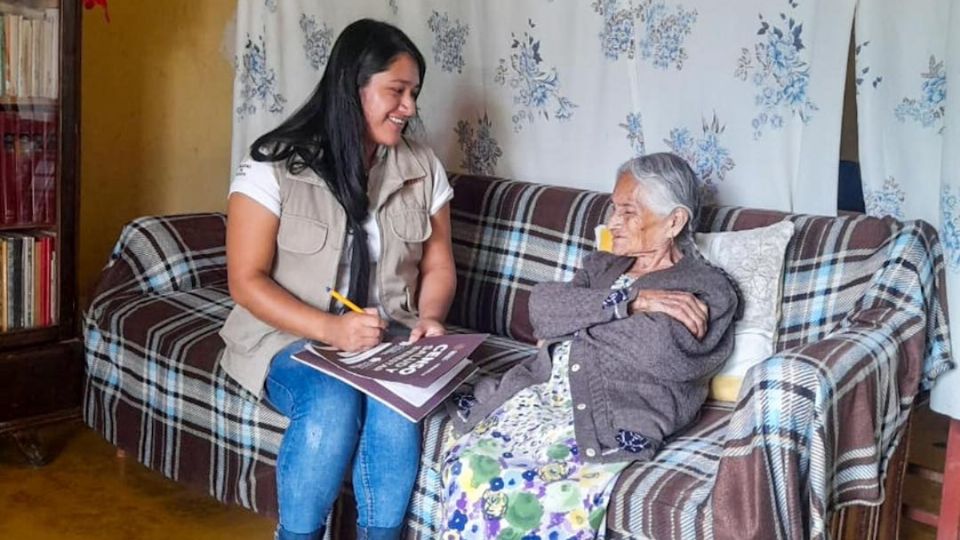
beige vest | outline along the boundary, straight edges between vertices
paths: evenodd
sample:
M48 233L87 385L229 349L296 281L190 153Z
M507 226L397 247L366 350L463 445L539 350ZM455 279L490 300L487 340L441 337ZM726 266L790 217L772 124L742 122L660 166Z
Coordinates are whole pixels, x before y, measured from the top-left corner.
M370 205L381 232L381 253L375 276L379 287L379 303L391 319L412 328L417 319L418 277L423 244L431 235L430 208L432 199L435 157L430 149L405 139L383 153L369 172ZM330 311L331 298L325 291L327 286L335 289L340 258L346 253L346 219L344 211L321 178L308 169L297 175L288 174L284 162L276 162L274 168L281 194L281 211L276 250L271 276L281 286L305 303L325 311ZM261 393L270 362L274 355L299 337L276 329L261 321L238 304L231 312L220 332L226 346L220 362L224 370L245 388L257 395Z

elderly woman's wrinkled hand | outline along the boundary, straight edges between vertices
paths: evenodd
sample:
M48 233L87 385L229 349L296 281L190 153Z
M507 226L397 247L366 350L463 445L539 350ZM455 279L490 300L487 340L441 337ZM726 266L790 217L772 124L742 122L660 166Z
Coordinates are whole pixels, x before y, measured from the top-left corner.
M630 303L630 313L645 312L659 312L669 315L681 323L695 336L700 339L707 333L708 307L705 303L689 292L664 290L641 290L636 299Z

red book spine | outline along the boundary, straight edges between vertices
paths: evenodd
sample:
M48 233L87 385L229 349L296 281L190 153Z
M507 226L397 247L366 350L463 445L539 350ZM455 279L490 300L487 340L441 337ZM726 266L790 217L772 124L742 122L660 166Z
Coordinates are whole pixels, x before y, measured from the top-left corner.
M8 192L7 185L5 161L6 163L6 153L3 147L3 140L7 130L6 128L7 122L6 123L7 112L0 112L0 224L8 224L13 222L12 216L8 216L6 211L11 196Z
M44 156L43 152L44 144L44 122L40 117L30 121L31 154L30 165L30 178L31 222L37 224L45 223L44 201L43 190L47 180L44 168Z
M58 157L59 147L57 114L51 114L43 120L43 170L44 180L42 192L44 213L43 219L46 224L52 225L56 223L57 215L57 191Z
M47 326L51 325L50 310L50 251L52 238L47 235L43 235L40 240L40 275L39 279L40 301L40 315L39 319L42 326Z
M50 235L50 273L49 304L51 324L56 324L59 320L58 306L59 302L59 292L57 288L58 274L58 258L57 235Z
M34 222L32 188L34 151L32 134L33 128L33 121L22 117L18 122L16 154L16 172L19 200L19 223L30 224Z
M3 190L6 195L3 202L3 223L10 224L19 222L19 204L16 165L16 152L18 133L18 116L16 112L4 112L0 114L4 119L4 123L2 135L3 168L2 172Z

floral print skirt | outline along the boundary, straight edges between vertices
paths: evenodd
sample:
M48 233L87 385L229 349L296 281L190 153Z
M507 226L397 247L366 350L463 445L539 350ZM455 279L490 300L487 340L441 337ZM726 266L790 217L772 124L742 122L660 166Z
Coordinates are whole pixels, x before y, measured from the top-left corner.
M574 434L572 403L567 376L570 343L555 344L552 351L553 367L549 382L527 388L518 393L465 435L447 441L448 452L441 468L444 500L443 540L474 539L558 540L604 538L606 504L617 477L627 463L586 463L582 461Z

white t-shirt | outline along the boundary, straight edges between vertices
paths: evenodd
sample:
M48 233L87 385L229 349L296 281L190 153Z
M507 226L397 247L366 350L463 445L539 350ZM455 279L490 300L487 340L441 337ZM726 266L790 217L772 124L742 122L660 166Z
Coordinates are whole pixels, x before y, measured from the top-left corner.
M231 183L229 194L242 193L260 204L279 218L281 211L279 183L274 173L273 164L268 162L258 162L248 157L241 162ZM371 212L363 225L367 235L367 241L371 264L368 306L379 306L378 286L376 280L376 266L379 261L381 248L380 229L374 216ZM435 215L453 198L453 191L445 171L439 159L435 157L434 167L433 190L430 214ZM344 253L348 255L340 260L336 286L338 291L350 297L348 289L350 270L350 243L353 235L348 235ZM380 314L385 317L385 313Z

